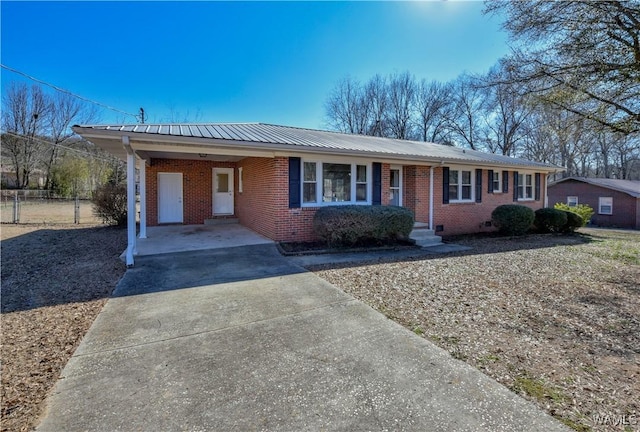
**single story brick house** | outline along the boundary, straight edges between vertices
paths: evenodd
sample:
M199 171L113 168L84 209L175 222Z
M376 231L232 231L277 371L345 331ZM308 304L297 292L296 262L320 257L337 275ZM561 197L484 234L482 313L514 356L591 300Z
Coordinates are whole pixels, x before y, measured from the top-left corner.
M565 203L571 206L586 204L594 209L594 214L591 220L592 224L605 227L614 227L640 229L640 181L632 180L574 177L569 177L549 184L548 190L549 202L552 206L556 203Z
M136 163L140 171L141 222L140 237L146 237L146 226L165 224L202 224L209 219L235 217L243 225L275 241L305 241L313 239L312 220L315 212L320 206L347 204L376 205L400 205L412 210L416 220L445 235L471 233L490 229L491 212L498 205L517 202L535 209L545 206L547 174L562 170L557 166L438 144L340 133L258 123L219 124L74 125L73 130L84 138L127 162L128 178L134 180ZM130 228L127 263L132 263L135 246L135 218ZM129 180L129 207L135 209L135 183Z

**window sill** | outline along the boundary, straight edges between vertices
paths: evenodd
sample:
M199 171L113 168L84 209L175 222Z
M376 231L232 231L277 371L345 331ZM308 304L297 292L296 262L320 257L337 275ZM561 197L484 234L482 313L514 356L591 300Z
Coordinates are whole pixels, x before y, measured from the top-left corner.
M337 201L333 202L327 201L329 202L315 202L303 203L302 206L304 208L311 207L315 208L329 206L352 205L372 205L371 202L365 201L359 201L355 202L351 201L348 202L344 201Z
M518 202L522 201L525 202L531 202L536 200L533 198L518 198Z
M449 204L471 204L475 203L475 200L451 200L450 199Z

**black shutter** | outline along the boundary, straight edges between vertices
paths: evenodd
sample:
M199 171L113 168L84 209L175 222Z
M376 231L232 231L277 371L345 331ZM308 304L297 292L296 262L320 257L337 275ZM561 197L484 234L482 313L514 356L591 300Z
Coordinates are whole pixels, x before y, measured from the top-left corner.
M507 193L509 189L509 180L508 171L502 171L503 190L503 193Z
M518 201L518 190L519 186L518 181L518 172L516 171L514 171L514 175L513 195L513 201L516 202Z
M535 200L538 201L540 200L541 186L541 177L540 173L536 173L535 176Z
M372 205L381 205L382 189L382 164L373 162L372 167L372 174L373 186L372 201Z
M494 174L493 170L488 170L488 184L487 191L489 194L493 193L493 188Z
M449 168L447 167L443 167L443 204L448 204L449 202Z
M476 203L480 203L482 200L482 169L476 169L476 187L475 185L476 191L476 195L475 199Z
M289 157L289 208L301 208L301 159L298 157Z

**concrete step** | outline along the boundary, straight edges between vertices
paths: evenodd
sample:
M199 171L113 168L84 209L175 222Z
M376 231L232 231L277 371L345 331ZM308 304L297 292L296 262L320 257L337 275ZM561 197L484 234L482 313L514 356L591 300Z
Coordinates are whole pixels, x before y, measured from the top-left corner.
M429 228L429 224L424 222L414 222L414 229L425 229Z
M428 224L423 222L415 222L414 227L409 236L413 241L414 239L416 245L423 247L427 247L434 246L442 244L441 236L436 236L434 230L430 229Z
M230 217L226 218L221 218L205 219L204 224L207 225L218 225L231 224L235 224L239 223L239 222L238 218Z
M435 234L434 230L426 229L417 229L413 228L415 229L411 231L410 236L412 238L419 237L434 236Z
M439 236L430 236L432 237L428 237L420 239L412 239L415 240L415 244L422 247L428 247L432 246L441 245L442 244L441 237Z

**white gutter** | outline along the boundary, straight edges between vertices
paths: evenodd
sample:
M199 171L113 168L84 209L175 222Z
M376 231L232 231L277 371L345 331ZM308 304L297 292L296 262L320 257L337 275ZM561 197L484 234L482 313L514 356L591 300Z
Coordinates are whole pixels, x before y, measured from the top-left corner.
M433 215L434 201L433 193L434 173L434 168L432 165L430 168L429 196L429 228L430 230L434 230L433 223L433 219L434 219Z

